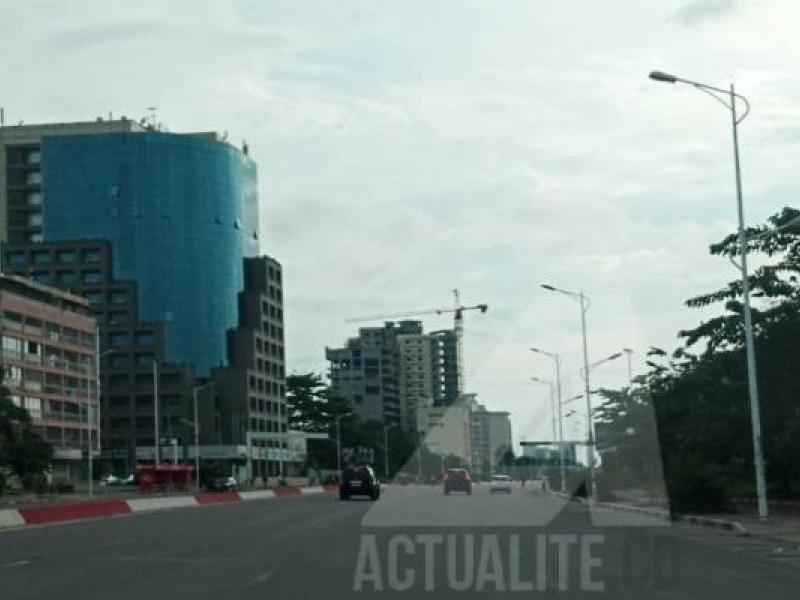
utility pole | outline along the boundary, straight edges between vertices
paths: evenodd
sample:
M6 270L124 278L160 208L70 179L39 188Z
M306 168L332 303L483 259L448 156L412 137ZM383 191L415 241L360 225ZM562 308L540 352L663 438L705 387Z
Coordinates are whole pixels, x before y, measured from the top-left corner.
M632 358L633 350L629 348L623 348L623 352L625 352L627 356L628 377L629 381L629 390L632 390L633 386L633 380L632 382L633 377L632 372Z
M160 441L159 390L158 381L159 373L157 360L154 357L153 362L153 384L154 406L154 463L156 467L160 464Z

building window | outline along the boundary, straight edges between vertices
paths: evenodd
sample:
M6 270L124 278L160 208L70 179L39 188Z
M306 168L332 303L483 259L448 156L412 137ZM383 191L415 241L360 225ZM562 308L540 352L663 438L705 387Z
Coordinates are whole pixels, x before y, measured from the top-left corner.
M4 384L15 387L20 387L22 379L22 369L19 367L7 365L3 367L3 374L4 372L3 380Z
M122 304L126 303L127 299L127 295L125 291L121 290L115 290L110 292L109 297L109 302L112 304Z
M46 337L51 340L55 341L59 341L61 336L60 333L60 326L54 323L47 323L45 327L46 331Z
M130 405L130 400L128 396L110 396L110 407L113 409L129 409Z
M29 207L37 207L41 206L42 202L42 196L40 192L32 192L28 194L27 200Z
M32 232L28 234L28 241L32 243L39 243L43 242L43 236L41 232Z
M135 342L137 346L152 346L154 343L154 336L152 332L136 332L135 337Z
M125 333L119 332L110 334L109 339L109 345L112 347L122 347L128 343L128 335Z
M60 250L56 252L56 258L58 263L65 264L71 264L76 262L76 252L73 250Z
M29 226L34 227L38 227L42 225L42 214L38 212L33 213L29 213L27 221Z
M29 318L25 321L25 331L32 335L39 336L43 335L42 323L39 319Z
M101 304L102 300L102 295L100 291L93 290L91 291L86 291L82 294L91 305L96 305Z
M27 173L26 182L29 185L37 185L41 184L41 172L36 171L34 172Z
M76 345L79 344L80 338L79 332L76 330L68 327L64 327L62 331L62 340L67 343Z
M110 428L116 430L126 430L130 428L130 419L127 417L112 417L109 421Z
M130 382L129 374L114 374L109 377L109 383L110 387L119 387L128 386Z
M154 359L153 354L145 353L136 353L136 366L141 367L152 366Z
M145 412L152 411L154 407L153 396L144 395L140 395L135 397L135 408L137 412Z
M68 285L77 283L77 273L74 271L59 271L57 274L57 279L58 283Z
M116 325L123 324L127 323L127 313L123 311L110 311L108 314L108 319L109 325Z
M26 397L24 403L24 408L28 411L30 415L33 420L42 420L42 402L41 398Z
M8 358L20 360L21 359L22 353L22 341L16 338L8 336L3 336L2 341L3 356Z
M25 264L25 252L6 252L6 260L7 264L12 265L20 265Z
M51 276L50 272L46 271L34 271L31 276L34 281L41 284L49 284L51 281Z
M129 364L129 357L127 354L119 353L111 353L109 357L109 366L112 368L127 368Z
M101 272L96 270L87 270L82 273L82 279L83 283L99 283L101 280Z
M25 370L23 376L23 383L22 387L27 390L37 391L41 391L42 387L42 373L37 371Z
M85 263L95 263L100 261L100 251L97 249L86 249L82 251L82 261Z
M41 364L41 360L40 345L36 342L32 341L28 341L26 345L26 350L25 358L26 362L37 364Z

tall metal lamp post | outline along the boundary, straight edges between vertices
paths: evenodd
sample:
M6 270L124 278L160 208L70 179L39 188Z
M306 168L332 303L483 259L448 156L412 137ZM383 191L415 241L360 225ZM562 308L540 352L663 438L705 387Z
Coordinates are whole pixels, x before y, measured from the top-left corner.
M738 134L738 127L750 112L750 104L745 97L735 92L735 88L733 82L727 90L679 77L659 71L652 71L649 76L654 81L673 84L679 83L689 85L711 96L727 108L731 118L734 167L738 220L738 239L740 262L737 266L740 271L744 307L743 314L748 386L749 391L755 474L759 517L763 520L768 517L768 505L762 439L760 409L750 295L750 286L747 262L747 244L743 204ZM737 101L741 101L744 109L740 116L737 111Z

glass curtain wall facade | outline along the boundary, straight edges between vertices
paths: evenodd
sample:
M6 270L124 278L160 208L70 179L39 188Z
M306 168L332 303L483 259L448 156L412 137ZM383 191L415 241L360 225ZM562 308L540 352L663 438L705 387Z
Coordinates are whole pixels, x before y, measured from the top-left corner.
M105 238L113 243L113 270L118 278L133 279L138 283L140 319L164 321L169 359L194 364L201 375L226 362L226 330L237 325L237 294L243 287L242 259L259 253L257 178L255 164L245 153L210 134L174 134L152 131L133 133L63 136L43 139L41 149L44 240L49 241Z

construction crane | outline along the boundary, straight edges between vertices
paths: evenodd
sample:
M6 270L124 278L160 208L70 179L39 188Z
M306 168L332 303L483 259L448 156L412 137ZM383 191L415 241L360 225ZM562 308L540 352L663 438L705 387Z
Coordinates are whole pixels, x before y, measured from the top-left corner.
M456 344L456 365L458 394L462 394L464 390L463 347L463 334L464 330L463 315L464 311L477 310L484 314L488 309L488 304L480 304L469 306L461 305L459 290L454 288L454 306L450 308L424 309L406 312L389 314L382 314L346 319L347 323L414 317L432 314L439 315L449 313L454 313L454 333Z

